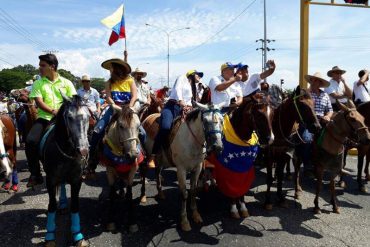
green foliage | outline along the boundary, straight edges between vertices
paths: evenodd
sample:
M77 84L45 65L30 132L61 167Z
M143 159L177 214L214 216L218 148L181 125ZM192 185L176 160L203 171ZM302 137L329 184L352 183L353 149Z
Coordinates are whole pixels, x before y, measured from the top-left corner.
M71 81L71 82L75 82L77 79L77 77L75 76L69 71L62 69L58 69L58 71L59 75L60 75L65 78Z
M103 78L92 78L91 81L91 86L97 90L99 92L101 92L105 87L105 81L107 81Z

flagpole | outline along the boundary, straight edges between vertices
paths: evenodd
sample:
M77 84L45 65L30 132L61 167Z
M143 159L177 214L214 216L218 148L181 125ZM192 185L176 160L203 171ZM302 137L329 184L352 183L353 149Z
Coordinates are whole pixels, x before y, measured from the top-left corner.
M124 60L127 64L127 40L126 42L127 38L127 35L124 39Z

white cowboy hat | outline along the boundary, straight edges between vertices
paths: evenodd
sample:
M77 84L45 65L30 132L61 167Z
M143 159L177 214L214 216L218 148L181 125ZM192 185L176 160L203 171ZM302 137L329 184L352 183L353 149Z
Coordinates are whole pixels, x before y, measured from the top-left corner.
M25 84L28 85L33 85L34 80L33 82L33 80L28 80L30 81L26 81Z
M127 74L131 73L131 68L129 64L121 59L117 58L112 58L114 59L110 59L105 61L100 65L105 69L110 70L112 66L112 63L115 63L121 65L127 70Z
M90 76L88 75L84 75L81 77L81 81L91 81Z
M143 75L142 78L145 78L147 76L147 72L145 72L141 70L138 68L136 68L135 71L134 70L131 74L134 78L135 74L142 74Z
M327 80L326 81L323 77L320 72L317 72L312 75L305 75L304 77L307 82L311 84L311 81L313 78L319 80L320 82L320 87L325 88L330 86L330 84Z
M332 74L335 72L340 72L342 74L346 73L346 71L341 69L337 66L334 66L332 69L327 72L327 75L330 77L332 77Z

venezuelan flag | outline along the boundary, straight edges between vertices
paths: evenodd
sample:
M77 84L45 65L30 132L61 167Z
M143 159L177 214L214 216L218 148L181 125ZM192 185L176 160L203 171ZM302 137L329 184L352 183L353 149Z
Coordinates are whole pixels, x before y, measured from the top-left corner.
M112 29L112 32L109 40L109 44L110 46L114 43L120 38L125 38L126 36L125 30L124 9L124 5L122 4L113 14L101 20L101 23L111 29Z
M246 141L241 140L236 134L230 122L229 117L225 114L223 130L224 134L223 141L224 148L221 154L222 155L210 157L210 161L214 164L214 176L216 179L219 190L225 195L232 198L242 197L249 189L255 178L255 171L253 165L259 151L257 134L253 133L250 140Z

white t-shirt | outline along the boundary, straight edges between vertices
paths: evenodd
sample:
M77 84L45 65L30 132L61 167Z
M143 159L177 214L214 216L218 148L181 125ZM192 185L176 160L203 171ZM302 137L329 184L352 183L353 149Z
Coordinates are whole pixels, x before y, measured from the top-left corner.
M355 97L355 101L359 99L362 102L366 102L370 101L370 97L369 93L365 88L366 85L366 89L367 87L367 82L365 82L365 85L360 84L358 87L357 83L360 81L355 81L353 85L353 92Z
M225 107L229 106L230 104L231 99L235 97L241 97L242 93L240 85L236 82L234 83L225 90L221 91L217 91L215 88L219 85L225 81L225 79L221 76L216 76L212 77L209 83L209 87L211 91L211 102L216 105L219 105Z
M177 78L173 87L170 94L169 99L177 100L177 101L181 100L185 102L185 104L191 106L192 92L191 84L190 83L188 79L185 75L182 75Z
M330 95L332 93L344 94L345 91L343 83L339 83L333 79L332 79L328 82L330 82L330 86L326 88L325 89L324 91L329 95L330 99L330 100L332 104L336 103L336 99L335 99L332 97ZM347 103L347 98L342 98L337 100L342 103Z
M246 82L240 81L238 82L240 85L242 89L243 96L247 96L260 88L260 83L261 81L260 74L256 73L258 74L252 74Z
M90 88L89 90L86 90L82 87L77 90L77 94L82 98L85 103L92 112L96 112L97 111L97 107L96 104L100 102L100 98L99 94L97 90L91 87Z

